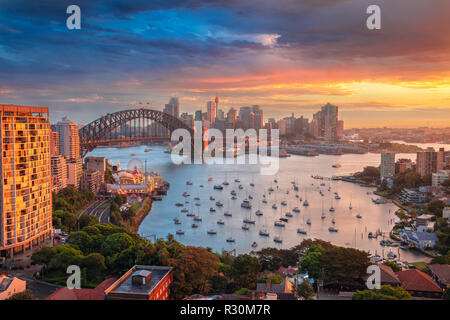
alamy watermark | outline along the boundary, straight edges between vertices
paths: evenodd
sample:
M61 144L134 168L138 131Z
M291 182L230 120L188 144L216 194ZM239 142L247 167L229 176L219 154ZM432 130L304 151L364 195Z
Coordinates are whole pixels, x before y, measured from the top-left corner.
M171 157L173 163L178 164L235 164L242 165L240 164L260 165L260 173L264 175L272 175L277 173L279 168L279 129L271 129L269 137L267 129L261 129L257 131L254 129L249 129L245 131L242 129L225 129L225 138L221 130L211 128L203 132L203 125L201 121L194 121L194 137L192 137L190 131L182 128L173 131L171 137L171 141L181 141L172 148ZM245 151L248 145L248 152Z

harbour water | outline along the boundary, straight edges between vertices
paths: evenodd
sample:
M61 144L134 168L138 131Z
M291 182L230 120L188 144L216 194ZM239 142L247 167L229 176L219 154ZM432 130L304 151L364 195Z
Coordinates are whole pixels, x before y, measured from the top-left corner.
M108 148L95 149L90 156L104 156L115 163L119 160L123 169L132 158L137 158L146 163L147 171L158 171L170 185L167 195L160 201L154 202L152 209L139 228L139 234L150 238L154 235L158 238L165 238L169 233L175 235L176 239L186 245L209 247L218 252L235 249L238 254L267 247L289 248L298 244L305 238L314 238L329 241L336 245L352 247L386 256L389 251L399 255L401 261L426 261L430 259L414 251L407 251L392 247L382 247L379 243L383 238L369 239L367 234L381 229L387 236L397 218L394 213L398 209L393 203L376 204L371 200L379 197L372 193L374 189L343 181L321 180L312 179L310 175L319 175L325 177L350 174L361 170L366 166L379 166L380 154L347 154L339 156L323 155L316 157L293 156L281 159L279 173L274 176L259 175L259 165L176 165L172 163L170 154L164 153L165 147L153 146L151 152L144 152L146 145L124 149ZM197 228L192 228L193 218L179 211L184 208L203 218ZM273 223L288 212L292 214L285 227L276 227ZM241 229L245 218L255 219L255 224L248 224L249 231ZM251 196L252 209L241 208L241 202ZM213 189L214 184L221 184L227 180L230 185L224 185L222 190ZM270 237L261 237L258 232L263 229L269 231ZM396 157L416 159L414 154L401 154ZM307 231L306 235L297 233L298 227ZM263 211L263 216L255 216L256 209ZM331 232L327 229L333 225L339 232ZM274 237L282 238L282 243L274 243ZM182 224L174 225L173 218L178 218ZM236 200L231 199L231 190L236 192ZM300 199L308 201L309 207L303 206ZM206 232L213 229L218 233L212 236ZM184 235L176 235L176 230L184 230ZM292 181L299 187L298 192L294 191ZM224 203L223 207L215 206L218 200ZM174 205L178 202L185 203L183 208ZM224 216L224 211L229 211L233 217ZM293 207L299 207L300 213L293 212ZM340 195L340 200L335 200L335 191ZM342 166L338 168L331 167L338 162ZM234 239L233 244L225 240L231 237ZM219 219L224 221L223 225L216 224ZM335 209L334 213L329 211L331 205ZM257 248L252 247L253 241L258 244ZM183 192L188 192L190 196L184 197ZM265 195L268 203L262 203ZM277 209L272 208L273 203L277 204ZM312 225L305 224L309 218ZM274 188L273 192L269 193L268 188ZM186 181L191 181L193 185L187 185ZM210 212L211 207L215 208L215 212ZM326 219L321 218L323 211ZM280 205L285 200L286 206ZM363 218L356 218L359 213ZM348 209L351 202L352 210ZM331 224L334 217L335 225Z

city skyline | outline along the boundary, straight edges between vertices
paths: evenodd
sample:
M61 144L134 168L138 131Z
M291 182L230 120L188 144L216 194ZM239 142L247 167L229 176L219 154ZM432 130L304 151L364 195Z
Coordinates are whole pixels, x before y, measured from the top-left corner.
M444 33L435 31L448 29L450 23L444 16L450 7L447 1L434 0L432 5L416 1L398 1L395 5L386 1L378 1L382 11L382 29L374 31L365 28L367 1L326 0L315 3L308 1L287 1L281 6L269 1L237 3L217 1L207 4L196 1L150 4L139 1L129 7L103 1L78 1L82 14L81 30L67 30L66 25L66 4L46 2L37 7L24 1L5 1L0 10L2 46L0 52L0 100L5 104L46 106L51 109L51 121L67 116L79 123L87 123L89 119L130 106L149 106L162 111L170 96L179 96L182 110L192 113L218 94L221 98L220 105L222 109L259 105L264 108L266 118L282 118L293 113L310 118L315 110L329 102L338 106L347 127L448 127L450 116L448 51L450 42ZM408 7L408 18L403 15L403 7Z

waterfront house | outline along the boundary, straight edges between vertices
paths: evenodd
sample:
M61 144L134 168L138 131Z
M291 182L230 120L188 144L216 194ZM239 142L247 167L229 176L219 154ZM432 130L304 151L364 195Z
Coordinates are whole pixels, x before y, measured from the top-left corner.
M447 264L431 264L433 265L428 265L432 277L440 287L444 289L449 288L450 288L450 266Z
M426 232L428 228L429 229L433 230L434 226L434 222L432 220L434 217L434 215L427 214L423 214L419 216L418 216L415 223L417 231L422 232Z
M438 239L435 233L406 231L401 235L401 240L406 243L414 246L421 249L434 247Z
M417 189L410 189L406 188L402 190L398 196L399 200L403 202L403 203L416 204L423 204L427 202L428 198L428 193L420 191Z
M438 298L442 297L442 290L433 280L430 276L423 272L417 269L409 269L402 271L396 273L396 274L400 281L402 287L409 292L413 296L421 297Z

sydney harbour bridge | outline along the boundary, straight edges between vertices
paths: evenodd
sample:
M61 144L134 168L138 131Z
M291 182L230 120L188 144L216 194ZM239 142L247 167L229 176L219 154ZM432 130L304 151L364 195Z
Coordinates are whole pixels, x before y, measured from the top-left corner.
M182 120L161 111L149 109L130 109L107 114L82 127L79 131L81 155L83 157L89 152L100 146L105 146L129 142L166 141L170 141L170 134L175 130L180 128L188 130L192 137L194 136L193 129L185 124Z

